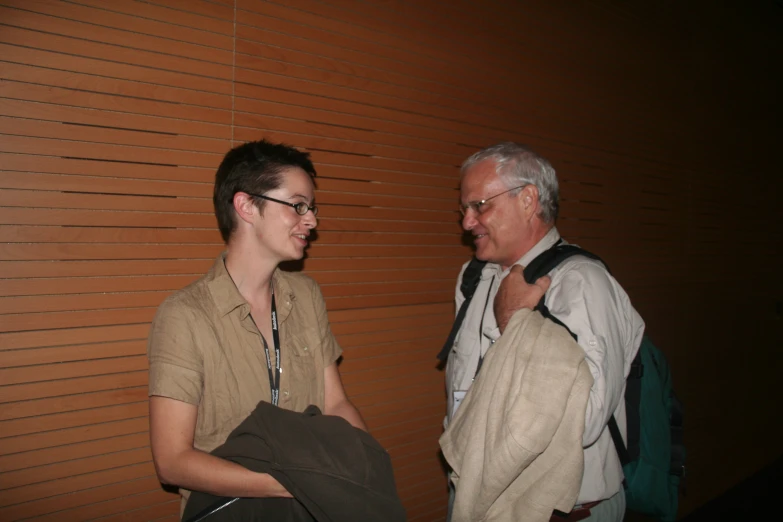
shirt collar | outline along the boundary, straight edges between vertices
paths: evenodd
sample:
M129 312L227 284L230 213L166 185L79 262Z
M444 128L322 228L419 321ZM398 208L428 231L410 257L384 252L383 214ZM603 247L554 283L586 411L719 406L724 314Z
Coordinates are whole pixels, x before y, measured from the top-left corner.
M207 275L208 287L219 313L223 317L237 308L241 308L242 320L250 313L250 306L239 291L225 266L225 251L218 256ZM272 273L272 284L276 298L276 306L278 310L278 321L283 322L292 308L295 297L288 281L280 272L279 268Z
M250 310L249 305L237 288L226 268L225 263L226 252L222 252L218 257L207 275L208 282L207 285L220 315L224 316L239 307L243 307L243 315L249 314Z
M556 228L552 227L543 238L519 259L513 264L525 267L539 255L553 246L562 238ZM499 264L493 263L488 263L482 271L481 278L483 280L495 277L501 280L507 275L511 267L504 270Z
M272 281L275 296L275 300L277 311L278 321L282 324L286 319L291 311L296 300L296 296L291 287L287 275L278 268L273 272Z

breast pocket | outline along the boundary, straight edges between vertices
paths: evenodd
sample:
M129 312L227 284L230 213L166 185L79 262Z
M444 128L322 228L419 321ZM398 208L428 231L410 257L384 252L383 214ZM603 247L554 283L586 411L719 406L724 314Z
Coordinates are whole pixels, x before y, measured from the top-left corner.
M450 381L454 390L465 390L469 385L469 381L466 377L470 363L475 354L479 349L479 338L477 332L469 331L463 329L459 334L453 346L449 356L448 371Z
M283 397L287 391L296 410L303 410L308 404L315 404L322 408L323 386L323 374L324 370L319 352L319 342L315 330L309 328L292 333L283 343L283 348L289 355L282 360L287 360L288 364L283 373Z

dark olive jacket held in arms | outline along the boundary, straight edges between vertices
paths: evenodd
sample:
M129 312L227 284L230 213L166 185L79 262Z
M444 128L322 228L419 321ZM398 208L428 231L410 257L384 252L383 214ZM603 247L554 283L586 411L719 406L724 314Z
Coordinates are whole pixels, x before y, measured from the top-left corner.
M207 516L215 508L233 499L193 491L183 515L183 521L223 522L236 521L304 522L403 522L407 517L397 494L389 455L371 435L352 426L341 417L322 415L318 407L310 406L302 413L282 409L261 401L254 411L228 437L225 443L214 450L213 455L238 463L251 470L272 475L293 495L294 499L274 498L242 498Z

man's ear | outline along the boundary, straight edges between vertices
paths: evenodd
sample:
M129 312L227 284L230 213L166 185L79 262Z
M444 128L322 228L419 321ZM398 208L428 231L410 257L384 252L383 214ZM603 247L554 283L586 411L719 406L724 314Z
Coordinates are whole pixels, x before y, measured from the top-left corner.
M539 206L539 193L538 188L534 185L530 184L523 188L519 196L522 206L523 204L524 214L528 219L538 214Z
M242 220L248 223L252 223L253 219L253 215L258 213L258 209L255 204L252 197L243 192L237 192L233 198L233 207L238 217Z

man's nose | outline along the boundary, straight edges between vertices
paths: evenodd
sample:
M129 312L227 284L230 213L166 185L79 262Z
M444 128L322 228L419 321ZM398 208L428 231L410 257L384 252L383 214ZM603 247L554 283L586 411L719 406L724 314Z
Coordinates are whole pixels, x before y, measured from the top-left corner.
M462 219L462 226L464 230L469 231L476 226L477 222L475 215L475 211L469 208L465 212L465 213Z

